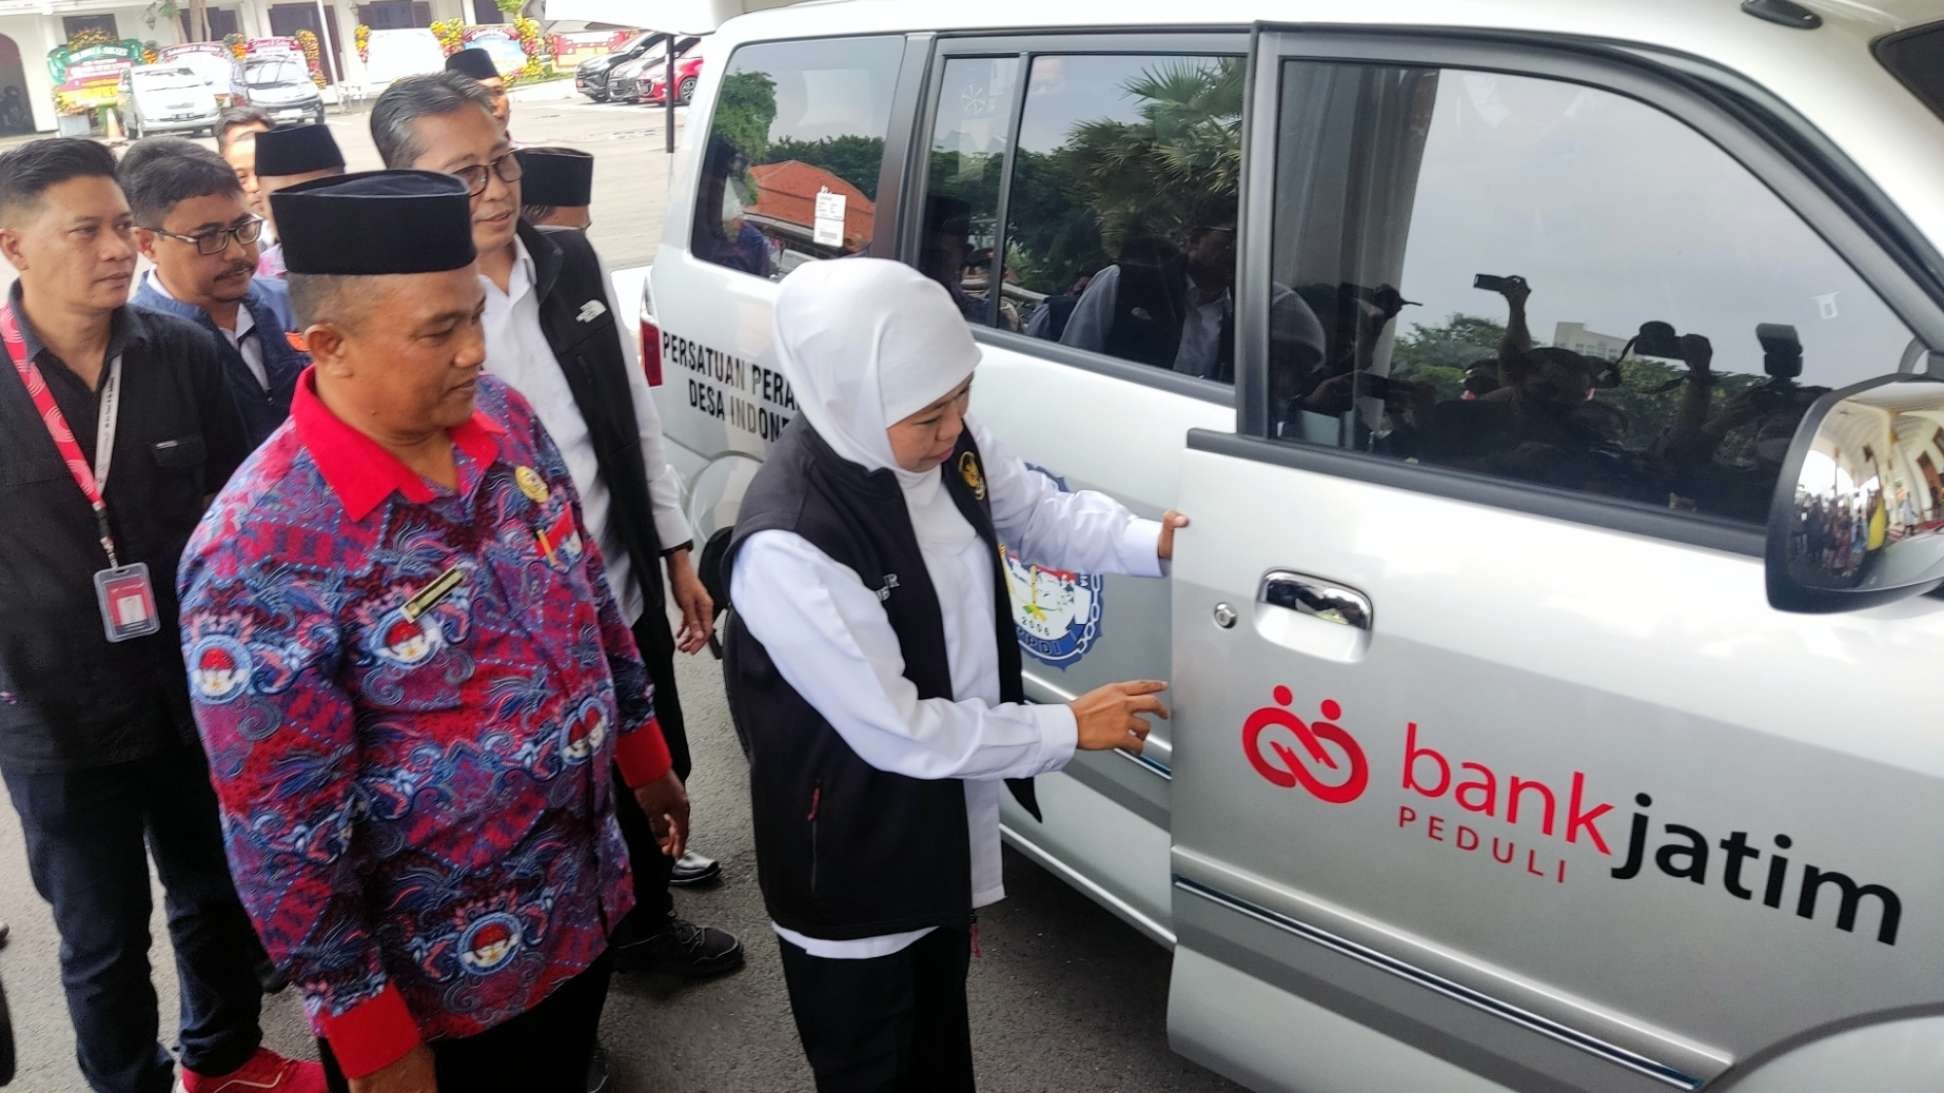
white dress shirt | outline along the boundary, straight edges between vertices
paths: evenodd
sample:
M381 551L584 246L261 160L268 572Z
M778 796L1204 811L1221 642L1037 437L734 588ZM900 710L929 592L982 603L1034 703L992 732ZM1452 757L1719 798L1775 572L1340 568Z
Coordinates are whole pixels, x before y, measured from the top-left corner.
M600 469L593 438L560 365L541 328L534 263L522 240L515 238L516 257L505 293L483 274L479 277L485 290L486 371L506 381L530 402L563 456L580 497L590 533L602 549L608 583L629 622L638 621L645 608L645 593L632 579L632 563L612 516L612 492ZM643 373L626 350L633 338L624 328L621 336L658 539L665 551L690 541L691 532L680 505L680 481L666 459L661 423ZM646 574L644 580L660 580L660 574ZM603 321L620 323L618 314Z
M263 350L258 337L250 337L255 329L254 319L247 304L238 302L234 329L226 329L217 323L217 328L232 347L236 349L247 367L262 388L267 391L269 384ZM146 274L151 285L163 296L180 302L153 269Z
M938 595L954 698L921 699L903 672L904 658L877 594L846 568L793 532L774 530L753 534L741 547L733 570L731 598L743 623L766 650L785 680L832 725L859 757L879 769L916 778L964 780L974 908L1003 899L998 811L1004 779L1033 776L1065 767L1076 749L1076 724L1068 706L1000 702L991 553L976 535L941 553L919 536L928 574ZM1094 491L1062 492L1048 477L1007 456L988 433L975 427L996 533L1021 558L1062 569L1159 576L1158 522L1136 518L1115 500ZM860 959L894 954L930 931L920 930L857 940L818 939L772 924L778 935L817 957Z

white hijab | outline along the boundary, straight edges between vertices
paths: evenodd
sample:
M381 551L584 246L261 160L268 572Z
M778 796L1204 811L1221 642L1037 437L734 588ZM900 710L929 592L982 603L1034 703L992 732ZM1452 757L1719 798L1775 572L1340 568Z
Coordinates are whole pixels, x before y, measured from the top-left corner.
M981 352L945 288L901 263L880 259L848 258L804 264L784 280L774 308L774 350L799 407L817 433L841 457L871 470L890 469L897 477L920 545L929 548L963 547L975 534L945 490L941 470L910 472L895 464L886 430L890 425L926 407L965 381L980 362Z

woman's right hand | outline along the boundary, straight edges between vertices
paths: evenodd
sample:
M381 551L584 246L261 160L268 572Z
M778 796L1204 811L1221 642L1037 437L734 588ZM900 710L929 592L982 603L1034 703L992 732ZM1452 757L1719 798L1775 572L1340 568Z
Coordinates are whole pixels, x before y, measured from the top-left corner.
M1140 680L1107 684L1080 696L1068 704L1074 715L1077 727L1077 749L1082 750L1110 750L1118 748L1140 755L1151 726L1141 715L1146 714L1168 719L1168 710L1155 695L1167 689L1166 681Z

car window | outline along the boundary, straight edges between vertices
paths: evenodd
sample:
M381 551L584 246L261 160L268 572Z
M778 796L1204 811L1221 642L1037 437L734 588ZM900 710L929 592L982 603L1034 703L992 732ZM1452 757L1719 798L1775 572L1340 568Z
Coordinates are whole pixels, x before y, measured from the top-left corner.
M191 70L186 68L170 71L134 72L134 81L145 89L175 89L198 88L203 86L203 81Z
M1876 53L1882 63L1940 116L1944 118L1944 23L1938 23L1881 40L1876 47Z
M864 253L875 236L879 176L903 48L898 38L861 38L747 45L733 53L718 89L703 159L691 240L691 252L705 261L777 280L805 261Z
M257 87L302 82L307 78L295 63L279 62L277 63L252 65L246 68L244 78L246 85Z
M947 65L934 129L921 260L929 274L949 285L972 321L1156 367L1226 382L1232 378L1236 218L1245 66L1241 57L1151 54L1041 55L1033 56L1019 105L1020 60L957 58ZM1010 114L1020 116L1003 239L999 242L996 201ZM999 294L988 291L997 247ZM957 277L945 267L962 254Z
M997 235L997 208L1010 128L1023 64L1018 56L949 58L943 69L928 154L927 183L918 248L918 268L945 287L968 322L992 323L992 303L987 287L992 249Z
M1803 412L1824 391L1895 370L1911 335L1861 279L1767 187L1711 142L1657 109L1604 90L1557 81L1466 70L1288 62L1282 75L1270 275L1271 310L1302 308L1318 326L1271 325L1267 415L1277 436L1616 498L1662 509L1762 522L1780 466Z

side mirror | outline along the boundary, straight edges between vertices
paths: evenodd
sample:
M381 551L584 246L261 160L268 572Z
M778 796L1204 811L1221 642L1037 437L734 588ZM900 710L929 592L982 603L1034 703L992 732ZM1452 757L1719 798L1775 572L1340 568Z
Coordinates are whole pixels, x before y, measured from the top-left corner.
M1944 379L1899 374L1830 393L1817 401L1802 421L1780 475L1768 525L1766 568L1769 601L1777 610L1827 613L1860 609L1922 594L1944 584Z

